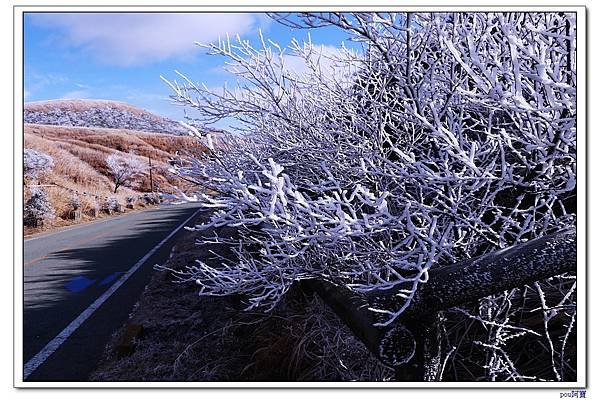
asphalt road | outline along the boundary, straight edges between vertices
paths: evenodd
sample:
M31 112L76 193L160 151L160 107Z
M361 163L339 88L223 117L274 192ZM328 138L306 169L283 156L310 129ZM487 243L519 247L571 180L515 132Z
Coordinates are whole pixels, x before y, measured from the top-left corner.
M154 265L167 259L173 243L181 233L182 229L157 249L154 248L181 224L199 209L195 204L164 205L159 208L136 212L24 240L24 276L23 359L25 363L25 381L86 381L95 367L112 333L124 323L151 276ZM88 317L67 336L64 332L77 320L81 320L82 313ZM33 360L44 360L41 364L32 370ZM96 310L92 304L98 304L100 298L106 298ZM60 343L50 354L48 348L53 344ZM106 299L112 286L119 287ZM138 263L154 249L154 253L141 263ZM132 275L132 266L140 266Z

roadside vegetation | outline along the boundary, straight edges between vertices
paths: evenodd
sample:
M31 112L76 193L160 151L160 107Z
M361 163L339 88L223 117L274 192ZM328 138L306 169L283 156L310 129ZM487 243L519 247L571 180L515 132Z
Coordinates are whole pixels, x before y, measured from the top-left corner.
M331 51L310 42L274 43L261 36L257 41L227 38L204 46L209 53L223 58L239 83L222 91L212 90L181 74L165 81L172 87L174 101L197 112L196 126L236 118L241 123L240 134L213 151L210 137L205 138L209 152L178 171L184 176L203 183L202 203L213 211L209 221L196 227L201 232L213 228L235 228L235 236L215 234L194 242L201 248L217 243L234 248L234 256L224 256L216 267L200 256L191 263L164 266L183 284L196 284L199 296L238 298L248 312L270 312L285 303L294 287L308 280L324 281L360 300L355 316L368 309L376 327L398 339L393 346L376 346L394 356L383 359L396 367L406 367L402 379L496 381L570 381L576 377L576 289L575 268L518 285L508 273L493 277L497 293L477 293L472 299L440 311L427 306L417 317L428 324L392 330L405 322L413 323L408 312L432 284L432 276L442 268L462 263L559 232L573 232L577 215L576 166L576 22L574 13L549 12L523 13L327 13L271 14L274 19L291 29L338 29L356 45ZM458 287L466 297L465 280L455 279L435 289L438 300ZM561 259L549 245L546 265L557 265ZM513 273L527 270L526 254ZM395 357L395 350L405 347L406 357ZM432 331L430 344L420 340Z
M200 154L204 149L194 137L178 136L120 129L70 127L30 124L25 124L24 132L25 163L24 168L24 203L27 211L27 202L35 196L35 204L43 203L48 212L35 212L36 218L30 216L24 223L25 235L31 234L56 227L89 221L110 215L156 204L160 201L159 192L163 197L183 193L189 190L189 183L169 172L169 162L181 148L192 154ZM118 165L133 167L136 171L119 170ZM152 162L152 183L150 179L149 162ZM116 174L124 171L128 179Z

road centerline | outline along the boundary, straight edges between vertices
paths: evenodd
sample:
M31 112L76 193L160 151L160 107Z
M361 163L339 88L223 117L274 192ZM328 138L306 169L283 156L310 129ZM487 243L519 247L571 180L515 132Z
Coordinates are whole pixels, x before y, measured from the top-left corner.
M156 245L139 260L99 297L71 322L67 326L24 365L23 374L23 380L25 380L55 352L81 325L121 286L157 251L172 237L203 209L198 209L189 217Z

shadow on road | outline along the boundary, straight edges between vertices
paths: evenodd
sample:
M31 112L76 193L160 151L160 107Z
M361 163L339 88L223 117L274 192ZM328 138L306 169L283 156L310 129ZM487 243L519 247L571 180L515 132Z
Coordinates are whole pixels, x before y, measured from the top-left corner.
M177 222L184 220L183 216L190 213L189 209L168 210L168 215L158 220L139 220L128 226L115 231L116 235L89 246L55 252L47 256L42 265L33 267L25 267L24 276L24 301L25 311L36 309L45 309L51 307L56 303L74 295L82 296L84 291L70 290L64 287L74 278L81 277L94 282L90 284L88 290L98 285L106 276L116 272L123 272L127 270L164 238L177 226Z
M101 295L128 270L169 234L193 212L190 208L160 209L161 217L155 215L155 210L133 220L128 224L120 221L119 225L107 226L107 229L114 230L114 234L102 238L96 243L83 247L54 252L38 263L24 268L24 310L23 314L24 354L26 360L31 357ZM146 270L153 268L151 263L161 262L168 257L170 249L168 245L149 259L149 265L142 267ZM138 292L130 295L139 296Z

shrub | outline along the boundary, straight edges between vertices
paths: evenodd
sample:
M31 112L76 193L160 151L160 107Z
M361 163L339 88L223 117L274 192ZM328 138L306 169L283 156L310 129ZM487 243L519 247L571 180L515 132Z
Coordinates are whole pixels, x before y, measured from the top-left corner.
M55 212L49 200L48 195L41 187L32 189L30 198L26 202L24 210L24 225L32 227L37 227L43 225L46 221L54 219L55 215Z
M31 178L36 178L38 174L48 170L53 167L54 163L52 157L44 153L36 151L32 149L25 149L23 154L24 158L24 176Z
M78 194L76 193L75 193L69 198L69 202L68 203L73 210L78 210L81 206L81 200Z
M148 205L152 205L159 204L160 202L160 198L158 194L152 193L144 193L141 198L141 199L144 203Z
M101 208L101 207L97 200L96 200L92 202L89 212L92 217L96 217L99 215Z
M120 208L120 205L117 198L114 196L111 196L107 197L103 205L102 209L108 213L111 214L113 211L118 212Z

